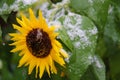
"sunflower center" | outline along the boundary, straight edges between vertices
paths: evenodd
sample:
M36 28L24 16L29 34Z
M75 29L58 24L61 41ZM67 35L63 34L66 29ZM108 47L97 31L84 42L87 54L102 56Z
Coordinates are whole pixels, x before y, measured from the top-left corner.
M26 43L30 52L33 54L31 55L35 55L34 56L42 58L48 56L50 54L50 50L52 49L51 41L47 33L45 32L41 29L37 29L39 28L35 29L34 29L30 31L26 37Z

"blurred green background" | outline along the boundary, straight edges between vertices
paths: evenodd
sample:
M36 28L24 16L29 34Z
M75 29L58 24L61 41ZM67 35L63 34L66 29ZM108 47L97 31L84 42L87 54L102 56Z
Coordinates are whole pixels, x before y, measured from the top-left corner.
M27 75L27 69L29 68L25 67L17 68L18 63L20 59L20 58L17 53L10 53L10 50L14 48L8 45L13 41L10 41L10 37L7 33L15 32L17 32L13 29L12 24L18 24L16 21L16 17L20 17L20 12L23 12L26 16L30 16L28 14L28 8L32 8L36 16L38 16L38 10L41 9L46 20L49 26L50 25L54 25L52 24L63 27L56 31L60 33L57 39L61 42L64 48L68 53L70 56L70 58L66 59L66 67L65 69L61 69L60 65L55 65L58 66L58 74L56 75L52 74L50 79L46 73L45 73L42 79L43 80L120 80L120 0L0 0L0 80L40 80L39 78L37 79L34 76L34 70L31 75ZM61 75L61 70L65 71L64 72L64 76L63 77L59 76Z

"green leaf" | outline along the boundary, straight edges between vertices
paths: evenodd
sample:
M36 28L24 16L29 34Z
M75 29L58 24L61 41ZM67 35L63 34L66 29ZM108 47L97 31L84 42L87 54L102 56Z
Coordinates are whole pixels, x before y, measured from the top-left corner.
M7 14L11 13L9 12L13 10L10 10L10 6L16 1L14 0L1 0L0 3L0 15ZM15 6L15 8L16 8L16 7Z
M63 0L50 0L51 2L55 4L61 2Z
M96 26L100 28L104 27L104 25L105 25L108 13L109 1L110 0L69 0L71 1L70 4L71 8L72 7L75 12L79 13L88 17L94 22Z
M4 60L3 63L3 67L1 71L1 75L2 75L0 79L5 80L17 80L17 79L21 80L25 80L26 78L26 72L25 68L18 68L17 69L16 64L12 64L12 62L9 66ZM11 69L11 67L12 67L12 68Z
M16 0L0 0L0 7L2 7L4 3L8 4L9 5L14 4L12 3Z
M31 5L37 1L31 1L33 0L28 1L22 0L0 0L0 15L8 14L12 12L13 11L17 11L25 8L30 6Z
M110 56L109 61L110 68L111 72L110 74L112 75L112 77L111 75L112 79L117 80L119 80L120 68L120 61L119 63L120 59L120 52L119 54L120 50L119 48L118 50L115 51L117 52L113 51L116 53L112 53L114 54Z
M0 6L1 8L4 4L5 3L9 5L14 4L12 3L16 0L0 0Z
M89 67L82 77L81 80L106 80L105 75L105 66L100 57L95 55L92 59L93 61L93 62Z
M63 29L59 30L59 33L61 33L65 35L60 35L61 40L71 52L73 51L74 47L71 40L70 39L70 38L66 32L66 30L64 28L63 26Z
M109 72L108 79L109 80L109 76L112 80L119 80L120 70L120 61L119 63L120 59L120 26L119 28L120 22L120 13L119 15L120 11L120 5L118 3L120 2L118 1L111 0L115 2L112 2L112 6L110 7L109 14L107 21L107 23L105 29L105 34L104 32L105 37L104 37L105 39L107 50L105 55L104 55L106 59L105 60L107 63L106 62L107 66L106 64L107 69L108 73L107 71L108 74Z
M67 69L66 73L68 77L68 79L73 80L73 79L75 80L79 80L80 78L84 73L87 69L88 67L91 63L92 62L90 58L94 55L96 43L97 37L97 31L96 27L87 17L78 15L73 13L69 12L69 14L60 18L61 23L64 28L61 28L60 31L60 38L63 42L68 48L72 49L70 58L68 61L68 64L66 69ZM69 47L74 46L71 48Z
M104 33L106 37L110 39L114 42L119 41L120 39L120 34L119 30L120 30L119 26L120 24L119 25L120 20L120 16L119 18L117 14L116 16L116 12L114 12L115 11L117 10L114 10L113 12L113 7L112 9L111 7L111 11L108 17L107 23L105 29L105 33ZM112 34L111 35L111 33L112 33Z
M0 28L0 41L2 41L2 36L1 25Z

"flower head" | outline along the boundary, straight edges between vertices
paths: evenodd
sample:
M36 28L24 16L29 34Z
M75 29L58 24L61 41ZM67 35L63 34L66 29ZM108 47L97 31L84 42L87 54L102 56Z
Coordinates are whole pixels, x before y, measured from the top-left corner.
M58 34L59 33L54 32L55 28L54 26L50 26L49 28L43 16L41 11L39 11L39 15L38 19L35 17L33 11L30 9L29 8L30 19L26 18L22 13L22 18L21 20L17 18L17 21L20 25L21 26L13 24L14 29L16 29L20 32L18 33L12 33L8 34L13 37L10 39L14 41L14 43L10 44L16 46L17 47L10 51L13 52L15 52L20 51L19 55L22 56L22 57L19 62L19 65L17 66L21 67L22 65L29 66L28 73L30 75L34 68L36 69L36 78L38 73L39 73L39 77L41 78L44 72L44 71L48 71L47 72L50 77L50 73L57 73L56 66L55 68L54 62L56 62L62 66L66 65L63 58L68 56L62 49L62 45L55 39Z

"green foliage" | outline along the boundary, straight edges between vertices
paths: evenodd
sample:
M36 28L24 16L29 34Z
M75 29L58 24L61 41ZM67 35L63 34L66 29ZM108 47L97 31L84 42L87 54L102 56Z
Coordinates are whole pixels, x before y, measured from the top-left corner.
M120 62L119 64L120 57L119 59L120 55L120 26L119 28L120 22L120 5L117 3L120 1L116 1L112 0L112 7L110 9L108 18L107 23L105 29L105 39L107 50L106 54L105 55L106 59L107 57L107 61L109 64L107 65L108 69L107 68L108 72L110 70L109 76L111 76L111 78L115 80L119 80L120 68L119 69L120 65Z
M63 0L50 0L51 2L55 4L62 1Z
M105 75L105 68L104 64L99 56L95 55L94 57L93 55L93 62L89 67L82 77L81 80L106 80Z
M70 6L75 10L73 11L80 13L78 14L84 15L90 18L98 28L98 29L104 27L104 26L106 22L108 11L109 4L109 0L70 0L71 2L70 1Z
M53 25L62 26L57 30L55 31L59 32L59 35L57 38L62 44L64 48L67 52L69 54L69 58L66 59L66 68L63 68L57 64L54 64L57 66L58 74L51 74L51 75L50 79L46 72L44 72L44 74L42 78L42 80L120 80L119 76L120 74L120 26L120 1L118 0L61 0L53 0L51 1L55 1L55 4L50 3L46 3L47 1L48 0L45 1L41 1L34 6L36 11L38 11L37 10L39 6L42 11L44 16L49 25ZM16 31L12 28L12 24L17 22L16 21L16 14L22 9L28 9L28 7L33 4L26 4L24 0L0 0L0 62L0 80L32 80L41 80L38 78L35 79L35 74L34 70L31 75L27 75L27 71L26 67L18 68L17 67L20 57L19 58L17 54L11 54L10 51L13 48L8 45L11 42L8 33ZM64 76L60 77L62 72L64 73ZM1 69L1 65L2 63L2 67Z
M7 64L5 63L7 62L4 62L3 67L1 71L2 76L1 79L2 80L9 80L7 79L12 80L17 80L17 79L21 80L25 80L26 78L26 72L26 71L28 71L23 68L17 68L15 64L11 64L14 69L10 70L12 69L9 69Z
M1 28L0 26L0 41L2 41L2 35L1 37L2 33Z
M69 62L67 66L66 71L68 73L66 73L68 77L68 79L73 80L73 79L77 80L81 79L80 78L84 73L87 69L90 64L92 63L92 59L91 59L95 52L96 41L97 37L97 30L95 26L88 18L84 16L80 16L76 14L71 15L73 16L69 15L67 17L67 15L62 17L61 19L62 23L62 24L64 28L60 29L60 38L67 47L70 48L71 52Z
M12 3L16 0L1 0L0 3L0 7L3 7L4 3L8 4L9 5L14 4Z
M16 12L16 11L22 10L22 9L25 9L34 4L33 3L35 3L36 1L33 1L31 0L31 1L25 1L25 0L0 0L0 15L1 17L4 17L3 19L6 20L6 18L9 16L10 13L13 11ZM4 18L5 18L5 19Z

